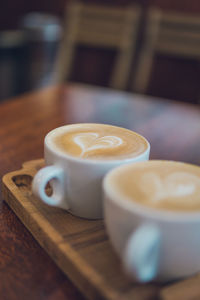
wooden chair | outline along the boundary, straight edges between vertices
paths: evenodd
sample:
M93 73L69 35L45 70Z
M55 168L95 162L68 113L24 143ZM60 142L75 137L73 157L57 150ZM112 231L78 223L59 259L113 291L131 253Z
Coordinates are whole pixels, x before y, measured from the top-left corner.
M114 65L111 71L111 77L109 81L108 86L112 88L122 89L126 88L131 68L132 60L134 56L140 17L140 8L137 6L117 7L93 4L89 3L72 2L67 6L66 23L64 30L64 34L57 60L55 73L57 82L61 83L69 79L73 63L76 47L80 45L103 48L104 49L116 49L117 53Z
M144 38L140 51L137 68L133 81L133 91L144 93L147 91L154 60L155 54L159 54L188 59L194 59L200 61L200 17L169 12L163 12L152 8L149 11L146 23Z

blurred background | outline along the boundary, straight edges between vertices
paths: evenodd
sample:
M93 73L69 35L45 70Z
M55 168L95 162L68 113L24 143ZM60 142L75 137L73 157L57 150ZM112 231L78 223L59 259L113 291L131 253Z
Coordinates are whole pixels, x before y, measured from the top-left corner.
M135 0L130 1L120 0L83 1L55 0L44 1L34 0L8 0L3 3L0 12L0 101L5 101L14 96L50 85L69 81L78 82L107 87L193 103L200 103L200 86L199 82L200 74L200 0Z

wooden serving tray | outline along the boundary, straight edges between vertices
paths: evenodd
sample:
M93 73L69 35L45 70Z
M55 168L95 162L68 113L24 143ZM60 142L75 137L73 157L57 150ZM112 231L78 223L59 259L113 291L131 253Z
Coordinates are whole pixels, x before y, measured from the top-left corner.
M31 184L34 175L44 164L44 160L36 160L24 163L22 169L8 174L3 177L3 195L5 200L43 248L44 248L59 267L74 283L88 299L120 300L147 300L152 299L175 300L195 300L200 299L200 275L178 282L171 284L163 285L154 283L148 284L138 284L129 279L124 273L119 258L113 250L105 230L103 220L87 220L75 217L62 209L50 207L45 204L32 195Z

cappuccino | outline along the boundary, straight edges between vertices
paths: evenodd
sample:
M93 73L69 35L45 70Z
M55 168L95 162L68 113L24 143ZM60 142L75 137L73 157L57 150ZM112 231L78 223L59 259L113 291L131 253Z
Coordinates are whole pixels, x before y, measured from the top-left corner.
M130 130L115 126L100 124L75 124L58 128L57 130L53 132L51 139L51 144L59 151L68 155L78 158L97 160L122 160L137 157L144 153L149 147L148 143L143 137L136 133Z
M152 161L144 162L126 166L114 172L112 176L109 178L109 182L112 189L119 197L159 210L176 211L181 211L185 212L190 211L196 211L200 210L200 167L193 165L179 162L169 161L156 161Z
M150 146L147 140L139 135L127 129L120 128L115 126L99 124L83 124L66 125L62 127L56 128L47 134L44 141L44 156L46 166L37 172L34 178L32 186L34 195L38 196L43 202L49 205L59 207L67 210L74 215L84 218L95 219L103 218L102 193L102 179L110 170L123 164L132 163L149 159ZM49 181L53 191L51 196L46 194L45 188Z

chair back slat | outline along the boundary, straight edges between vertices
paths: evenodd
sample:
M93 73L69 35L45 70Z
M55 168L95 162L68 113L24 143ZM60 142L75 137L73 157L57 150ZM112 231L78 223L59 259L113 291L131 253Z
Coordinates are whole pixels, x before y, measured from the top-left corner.
M125 89L127 85L127 81L130 73L132 59L134 55L140 18L140 6L132 5L125 7L118 7L89 4L90 3L85 4L77 2L73 2L67 8L65 35L60 50L56 67L57 81L62 82L68 79L72 65L75 47L80 44L95 47L116 49L117 53L114 65L111 74L109 86L114 88Z
M147 89L149 82L154 59L156 53L186 59L191 59L200 60L200 16L192 16L184 14L167 12L162 12L159 10L151 8L149 11L147 19L145 35L143 44L141 48L139 61L133 84L133 90L138 92L145 93Z

